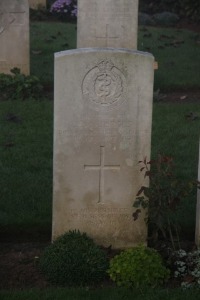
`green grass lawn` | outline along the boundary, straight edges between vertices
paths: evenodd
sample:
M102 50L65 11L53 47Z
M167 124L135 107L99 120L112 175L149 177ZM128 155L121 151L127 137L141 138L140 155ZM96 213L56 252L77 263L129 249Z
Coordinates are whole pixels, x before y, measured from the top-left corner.
M52 102L46 101L29 101L25 102L21 101L11 102L13 101L0 102L0 125L1 129L0 142L0 163L1 171L0 184L1 188L0 215L0 231L8 231L14 235L16 230L29 231L33 226L35 230L39 228L43 232L47 226L49 231L51 224L52 181L52 155L53 133L53 107ZM16 117L16 121L12 121L12 116Z
M159 89L167 91L173 91L177 89L182 90L195 89L200 87L200 74L199 70L200 52L200 45L198 42L200 38L200 34L188 30L167 28L158 28L146 27L147 31L143 31L144 27L139 29L138 42L138 50L147 51L152 53L158 63L159 68L155 73L155 89Z
M159 88L162 91L166 91L179 89L186 90L191 89L196 89L200 87L200 74L199 70L200 52L200 45L198 41L200 40L200 35L191 31L181 29L166 28L140 27L138 33L138 50L151 52L155 56L155 60L158 62L159 68L155 73L155 90ZM31 73L38 76L44 83L53 83L53 61L55 52L76 48L76 25L71 23L43 22L31 22Z
M173 157L174 163L174 169L179 179L186 182L197 179L198 165L199 137L200 131L200 108L199 104L190 104L154 103L153 110L152 137L152 158L156 158L159 153ZM179 214L179 220L183 232L184 238L193 239L194 236L196 205L196 189L194 189L193 194L184 200L184 204L181 208ZM186 115L191 112L197 113L199 115L199 119L193 121L186 118Z
M0 233L9 231L8 235L23 231L31 232L42 231L51 231L52 189L52 169L53 135L53 103L50 101L6 101L0 103L0 126L1 130L0 141L0 161L1 173L0 182L1 190L0 213ZM173 156L178 177L184 180L195 180L197 176L198 152L198 143L200 124L200 119L191 122L184 117L190 111L198 112L200 117L200 109L199 104L184 104L154 103L152 137L152 157L156 157L158 153ZM192 197L186 201L184 208L181 211L180 219L183 227L190 236L194 231L196 190Z
M52 195L53 110L53 103L49 101L7 101L0 103L0 125L1 129L0 142L0 163L1 171L0 184L1 188L0 215L0 232L9 236L9 233L16 234L20 232L37 232L41 235L47 231L50 237L51 225ZM200 73L196 61L200 59L199 47L196 43L196 34L185 30L150 28L140 28L138 45L140 50L151 50L159 64L159 70L155 72L155 86L165 89L182 88L200 86ZM192 121L187 119L185 115L192 111L200 115L199 104L172 104L171 103L154 103L153 118L152 145L152 158L159 153L173 156L179 178L185 180L193 180L197 179L198 146L200 119ZM31 27L31 73L37 75L43 83L49 83L53 86L53 52L60 51L76 47L76 25L64 23L32 22ZM180 213L181 226L190 237L194 232L196 192L186 202ZM177 42L177 47L164 45Z
M76 25L68 23L52 22L53 23L43 22L32 22L30 28L30 46L31 50L30 54L31 64L31 73L37 76L41 79L43 83L48 84L48 83L53 84L53 75L54 69L53 65L54 59L54 53L57 52L76 48Z
M0 103L0 124L1 128L0 143L0 159L1 174L0 181L1 191L0 214L0 232L11 232L15 235L18 231L51 232L52 182L53 113L53 103L49 101L7 101ZM162 88L166 90L172 90L177 88L188 89L200 86L200 74L197 63L200 59L199 46L196 42L198 37L195 33L185 30L179 30L170 28L145 28L141 27L139 31L138 48L142 50L152 52L159 64L159 68L155 73L155 88ZM159 153L173 156L176 165L179 178L185 180L193 180L197 179L198 146L200 119L192 121L187 119L185 115L191 112L195 112L200 116L199 104L183 104L155 103L153 113L152 150L152 158ZM37 75L43 83L53 85L53 53L59 51L76 47L76 25L72 24L56 22L31 22L31 74ZM185 202L185 206L180 213L180 218L182 226L190 235L194 233L196 191L193 196Z
M50 289L40 290L16 291L4 291L0 292L0 299L3 300L41 300L39 299L46 300L87 300L136 300L173 300L187 300L188 298L191 300L195 300L199 299L199 289L194 290L166 289L161 290L155 289L148 289L147 291L135 290L129 290L117 288L103 288L101 289L90 290L88 289Z

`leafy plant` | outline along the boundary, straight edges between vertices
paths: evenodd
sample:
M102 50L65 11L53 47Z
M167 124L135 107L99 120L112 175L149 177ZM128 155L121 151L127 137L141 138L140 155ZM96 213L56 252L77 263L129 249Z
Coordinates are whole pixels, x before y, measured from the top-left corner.
M149 177L150 183L150 187L142 186L138 192L135 200L133 206L137 208L133 215L134 220L137 220L141 212L140 208L147 209L146 222L151 226L151 238L154 242L157 240L160 232L165 240L169 238L175 251L174 234L179 242L179 227L177 221L176 215L183 199L192 191L194 184L192 183L186 183L176 178L173 168L173 160L171 157L159 155L157 160L152 160L147 162L146 158L138 163L142 164L140 171L145 173L144 177Z
M62 286L82 285L94 283L101 281L105 277L108 266L108 262L105 253L94 243L92 239L88 237L85 233L81 233L78 231L70 231L61 236L50 245L44 252L39 261L39 267L46 277L51 283L56 284Z
M19 68L15 68L11 70L11 74L5 74L1 73L0 76L0 100L18 100L16 99L22 100L33 99L37 99L41 97L42 87L42 86L39 80L36 76L30 75L26 76L28 75L21 74Z
M143 287L154 287L158 286L166 281L169 277L170 271L163 265L162 258L156 250L141 245L131 249L125 250L118 255L111 259L109 268L108 273L110 277L117 285L129 288L136 287L136 288Z

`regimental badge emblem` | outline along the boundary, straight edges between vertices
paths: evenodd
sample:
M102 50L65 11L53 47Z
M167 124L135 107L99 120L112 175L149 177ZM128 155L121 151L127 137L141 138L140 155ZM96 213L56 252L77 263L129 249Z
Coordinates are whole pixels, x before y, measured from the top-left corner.
M82 92L85 100L89 101L97 106L101 107L105 107L116 106L116 104L124 102L125 98L126 88L126 81L125 77L121 71L109 60L104 60L100 62L87 72L83 80L82 87Z

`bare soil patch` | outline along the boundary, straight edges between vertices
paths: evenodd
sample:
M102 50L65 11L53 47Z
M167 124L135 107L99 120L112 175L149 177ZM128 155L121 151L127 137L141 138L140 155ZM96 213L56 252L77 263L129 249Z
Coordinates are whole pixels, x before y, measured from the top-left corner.
M200 90L198 91L190 91L184 90L186 91L179 91L167 93L163 93L162 97L161 102L166 103L164 102L177 103L181 104L186 103L199 103L200 105Z
M44 249L49 243L2 243L0 246L0 289L16 289L39 288L45 288L49 286L43 275L39 271L37 266L38 258Z

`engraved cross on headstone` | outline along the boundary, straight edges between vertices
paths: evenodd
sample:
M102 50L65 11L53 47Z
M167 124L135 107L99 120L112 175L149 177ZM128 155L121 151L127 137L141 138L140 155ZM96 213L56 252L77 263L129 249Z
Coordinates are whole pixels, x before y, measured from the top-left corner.
M23 24L18 21L18 16L25 13L25 10L19 11L12 11L8 12L6 11L0 10L0 34L2 34L11 24L15 25L19 25Z
M6 30L9 26L11 24L15 21L15 18L9 14L5 12L1 11L0 12L0 34L4 32L4 30Z
M97 33L96 35L96 39L106 39L106 46L107 48L108 44L109 39L119 39L119 36L113 36L109 34L109 24L106 24L106 26L105 35L103 36L97 36Z
M77 48L100 47L108 48L109 47L114 48L118 48L137 49L138 16L138 0L82 0L78 2L78 17L77 40Z
M120 170L120 165L105 165L105 148L104 146L100 146L100 164L98 165L84 165L84 170L89 171L99 171L99 198L98 203L103 202L104 198L104 171L107 170Z
M3 8L1 9L0 10L0 40L1 38L0 44L2 43L3 45L4 41L2 41L2 40L4 33L8 30L11 25L13 26L23 25L23 17L21 20L21 17L24 13L25 15L25 9L21 8L23 9L20 11L18 10L14 11L16 10L7 11L7 10ZM8 60L6 59L7 53L7 48L3 46L0 50L0 62L2 62L4 63Z

